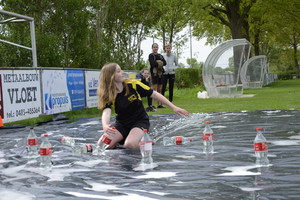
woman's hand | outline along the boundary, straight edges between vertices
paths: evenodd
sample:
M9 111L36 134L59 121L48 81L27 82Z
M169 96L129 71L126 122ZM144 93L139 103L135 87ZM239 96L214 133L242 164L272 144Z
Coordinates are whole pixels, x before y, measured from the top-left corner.
M113 128L112 124L106 124L108 125L103 125L104 134L109 135L113 137L115 134L115 128Z
M189 113L184 109L180 108L176 106L173 108L173 110L174 112L181 116L184 115L185 116L189 116Z

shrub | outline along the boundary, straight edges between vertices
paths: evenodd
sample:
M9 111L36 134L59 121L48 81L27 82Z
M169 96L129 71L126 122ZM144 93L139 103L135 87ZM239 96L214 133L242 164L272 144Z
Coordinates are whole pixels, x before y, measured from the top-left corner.
M183 88L191 88L198 87L203 85L202 72L202 68L197 67L193 68L180 68L176 70L175 74L176 76L175 81L175 85L178 89Z
M283 72L277 72L278 76L278 79L281 80L286 80L293 79L296 75L296 71L285 71Z

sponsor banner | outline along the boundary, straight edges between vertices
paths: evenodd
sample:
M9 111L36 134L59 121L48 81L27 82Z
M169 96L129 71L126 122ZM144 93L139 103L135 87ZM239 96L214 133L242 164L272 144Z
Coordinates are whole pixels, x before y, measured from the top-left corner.
M97 107L98 103L98 99L97 90L99 83L100 71L86 71L85 74L86 96L86 105L88 108Z
M70 97L68 91L67 84L67 80L66 76L67 72L66 70L43 70L42 73L42 77L44 108L44 113L48 115L51 114L66 112L71 110L71 104Z
M72 110L76 110L85 108L85 99L84 76L84 72L81 70L43 70L42 75L43 88L44 104L44 111L46 115L66 112Z
M2 84L2 80L1 82L2 78L2 74L0 74L0 115L2 119L4 118L3 105L3 99Z
M85 89L84 76L84 72L81 70L67 70L67 86L69 94L71 101L71 108L72 110L76 110L85 108Z
M0 113L4 123L26 119L30 118L37 117L42 113L41 103L40 82L40 75L38 70L1 70L0 79L1 84L0 93Z

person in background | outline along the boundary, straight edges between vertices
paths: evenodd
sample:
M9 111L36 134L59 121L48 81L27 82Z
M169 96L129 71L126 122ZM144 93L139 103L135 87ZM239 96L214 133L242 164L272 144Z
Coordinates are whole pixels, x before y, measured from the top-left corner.
M136 79L140 81L146 85L150 87L151 87L151 81L150 72L148 68L144 68L141 72L136 75ZM147 97L148 105L148 107L146 109L147 112L154 111L155 113L156 109L155 106L152 105L152 101L153 102L151 97Z
M142 70L138 73L136 75L136 79L140 81L142 80L143 75L142 74L144 69Z
M175 80L175 71L178 67L178 60L176 55L171 52L172 48L171 44L167 44L165 47L165 52L166 52L163 56L166 61L166 66L164 66L163 80L162 95L164 95L168 81L169 79L169 99L172 103L173 99L173 91Z
M161 93L162 92L162 88L163 70L163 66L167 65L166 64L166 62L164 58L161 54L158 53L158 48L159 48L157 43L153 43L152 46L152 53L150 54L149 55L150 71L151 75L152 85L153 90L159 92L157 93ZM160 108L164 108L161 102L157 101L158 106L156 107Z
M148 86L135 79L125 79L124 74L119 65L115 63L110 63L103 66L100 76L100 82L98 88L98 109L102 109L102 125L105 135L111 135L113 138L110 144L109 148L113 148L120 144L129 149L135 149L139 148L139 143L143 135L143 129L149 129L150 125L149 117L146 112L140 97L150 96L150 97L159 101L173 109L173 111L179 115L189 116L189 113L185 110L176 106L159 93L153 90ZM110 122L112 106L114 107L116 115L116 122L112 125ZM111 128L114 126L116 129Z

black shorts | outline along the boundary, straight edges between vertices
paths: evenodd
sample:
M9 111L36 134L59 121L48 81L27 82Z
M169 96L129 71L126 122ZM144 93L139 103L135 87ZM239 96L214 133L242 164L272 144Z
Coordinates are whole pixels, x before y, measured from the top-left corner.
M146 129L150 130L149 129L150 125L149 118L149 117L150 116L146 115L144 117L137 121L131 124L124 124L118 121L114 124L115 128L122 134L123 138L124 139L119 142L122 146L123 145L128 135L131 130L131 129L136 128L140 128L141 130Z
M159 78L158 74L157 76L154 76L154 74L152 72L151 75L152 84L160 84L158 85L163 84L162 78L163 80L163 75Z

